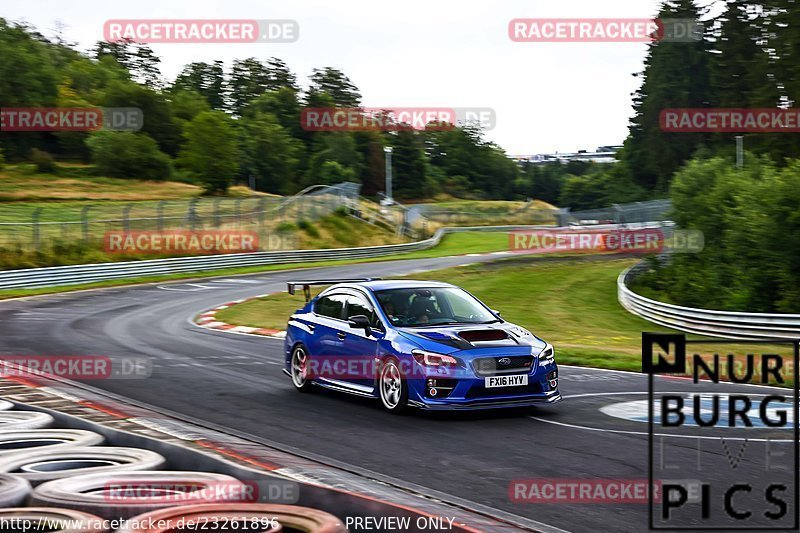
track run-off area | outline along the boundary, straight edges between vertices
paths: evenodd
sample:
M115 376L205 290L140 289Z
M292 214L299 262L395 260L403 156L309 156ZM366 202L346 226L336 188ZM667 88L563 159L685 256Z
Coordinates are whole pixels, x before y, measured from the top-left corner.
M529 503L515 499L513 483L526 480L556 480L594 479L647 480L648 472L647 410L646 405L647 377L642 374L561 365L560 388L565 401L533 410L444 413L392 416L382 411L377 402L325 391L309 395L298 394L282 370L283 340L205 329L192 322L198 314L223 303L285 289L287 280L302 278L392 277L498 259L494 254L389 261L105 289L0 301L0 353L8 355L104 355L113 359L148 358L152 367L148 378L91 380L84 383L123 397L268 440L290 451L311 454L381 481L427 489L568 531L642 531L647 529L647 503ZM697 449L693 441L689 454L720 454L719 446ZM677 379L671 384L675 392L687 391L690 384ZM773 394L776 389L747 387L747 393ZM759 468L745 458L740 468ZM701 434L715 438L720 430L707 430ZM686 438L663 436L682 443ZM535 334L536 324L526 324Z

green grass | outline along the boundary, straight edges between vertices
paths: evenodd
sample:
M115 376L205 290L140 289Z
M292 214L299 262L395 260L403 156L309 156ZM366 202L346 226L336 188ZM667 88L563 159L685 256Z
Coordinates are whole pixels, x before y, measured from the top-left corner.
M390 255L378 258L351 260L334 260L298 263L199 271L188 273L131 278L123 280L113 280L68 286L31 289L12 289L0 290L0 300L4 299L109 287L159 282L163 282L259 273L272 271L331 266L369 262L428 257L440 257L465 253L468 248L471 252L490 251L499 246L501 241L507 242L507 234L480 233L476 232L447 235L439 246L423 251Z
M202 188L196 185L172 181L163 181L157 182L133 179L123 179L95 176L92 166L86 165L59 163L57 174L48 174L36 173L32 164L7 165L0 170L0 203L35 204L36 207L53 206L52 202L80 203L85 202L177 200L185 200L202 195ZM234 187L231 191L231 196L252 195L252 192L242 187Z
M664 330L627 312L618 304L616 296L616 279L620 271L634 263L632 259L556 259L505 261L448 269L413 275L414 279L446 280L470 291L492 308L500 310L505 319L524 326L555 345L559 363L628 370L641 370L641 332ZM229 308L218 313L218 319L228 323L284 330L287 316L303 304L303 296L289 296L286 292L273 295Z
M555 220L555 207L543 201L534 200L529 203L518 201L472 200L448 200L421 204L421 213L435 223L454 226L482 225L523 224L553 224Z

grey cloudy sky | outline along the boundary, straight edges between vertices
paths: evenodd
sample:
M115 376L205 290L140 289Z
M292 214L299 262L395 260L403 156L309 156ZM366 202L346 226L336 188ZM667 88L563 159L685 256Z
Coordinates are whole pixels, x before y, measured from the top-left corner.
M120 2L93 0L4 0L0 5L0 17L32 23L45 35L53 36L58 21L65 26L64 36L84 51L103 38L103 23L110 19L237 19L293 19L299 22L300 38L295 43L211 44L155 44L151 46L162 59L162 73L170 80L190 61L222 59L229 66L234 58L277 56L287 62L304 84L313 67L331 66L343 70L361 90L365 107L490 107L497 111L497 126L486 135L513 155L595 148L600 145L621 143L626 135L631 110L631 95L638 83L632 74L641 70L647 46L642 43L516 43L508 38L508 22L515 18L649 18L657 14L659 0L500 0L490 1L458 0L280 0L140 0Z

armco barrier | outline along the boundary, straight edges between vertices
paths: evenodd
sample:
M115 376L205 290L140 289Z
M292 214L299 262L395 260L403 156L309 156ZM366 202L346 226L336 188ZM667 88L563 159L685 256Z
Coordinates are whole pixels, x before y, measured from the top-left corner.
M555 226L537 225L506 225L500 226L445 227L438 229L434 235L428 239L407 243L366 247L304 250L257 252L221 255L184 257L150 260L50 267L4 271L0 271L0 289L33 288L74 285L109 280L194 272L206 272L220 269L318 261L375 258L382 256L431 248L439 243L444 235L452 233L482 231L511 231L516 230L555 229ZM659 222L622 225L612 224L585 226L592 229L670 227ZM568 230L580 230L583 226L571 225Z
M546 226L495 226L491 227L473 227L441 228L430 238L416 242L388 245L352 248L258 252L220 255L184 257L150 260L51 267L5 271L0 271L0 289L34 288L80 284L108 280L215 270L219 269L342 259L376 258L387 255L426 249L437 245L445 234L466 231L503 231L541 228Z
M752 313L711 310L679 306L658 301L635 294L626 284L646 267L642 262L627 269L620 274L617 281L618 299L621 305L630 312L656 324L691 333L715 337L729 337L753 340L762 340L772 338L786 338L795 339L800 338L800 315L793 314Z

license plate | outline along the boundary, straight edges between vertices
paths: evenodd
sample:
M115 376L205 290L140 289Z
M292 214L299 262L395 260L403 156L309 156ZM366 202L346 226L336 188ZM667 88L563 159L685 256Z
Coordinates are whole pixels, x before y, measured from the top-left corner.
M528 375L524 374L525 375L516 375L494 376L485 378L485 388L511 387L516 386L523 386L528 385Z

